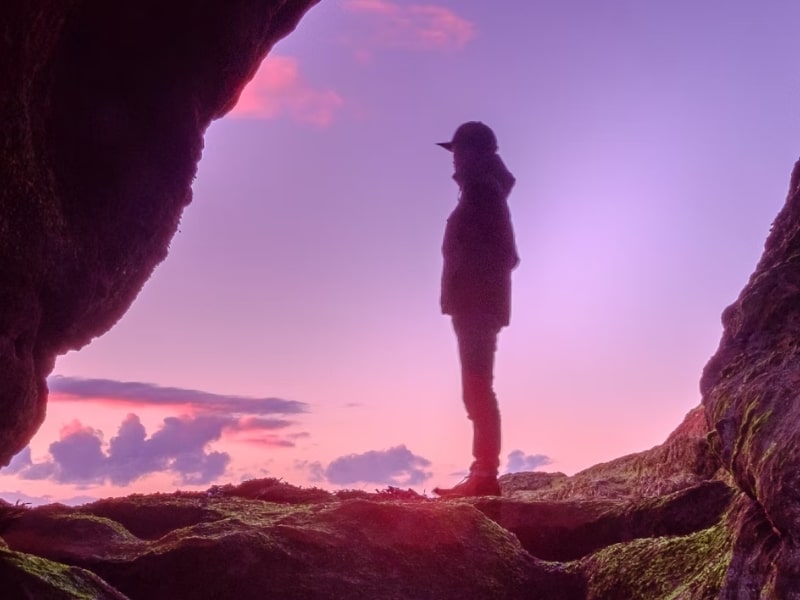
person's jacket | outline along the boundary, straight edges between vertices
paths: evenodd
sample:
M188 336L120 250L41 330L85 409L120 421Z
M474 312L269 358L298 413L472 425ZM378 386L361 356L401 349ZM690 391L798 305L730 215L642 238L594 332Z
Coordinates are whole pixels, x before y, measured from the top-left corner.
M511 272L519 262L507 200L515 180L497 154L485 156L453 175L461 190L459 202L447 221L442 249L444 260L441 293L441 307L443 313L456 316L475 315L495 317L498 326L508 326L510 318Z

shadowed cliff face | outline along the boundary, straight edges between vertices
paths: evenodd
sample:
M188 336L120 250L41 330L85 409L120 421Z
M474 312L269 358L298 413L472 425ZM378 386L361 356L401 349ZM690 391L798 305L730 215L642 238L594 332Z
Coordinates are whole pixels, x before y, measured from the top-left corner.
M759 264L736 302L725 310L723 316L724 332L717 352L705 369L701 383L712 447L739 487L753 501L740 538L754 537L775 546L776 555L771 566L754 575L754 585L765 586L769 598L800 598L800 402L800 252L800 162L795 165L786 204L774 222ZM754 561L763 559L762 547L757 545L751 550ZM760 521L760 534L754 531Z
M202 149L203 134L210 122L230 109L272 45L293 29L303 14L319 0L143 0L122 3L103 0L11 0L0 5L0 104L3 132L0 141L0 425L0 465L5 465L29 440L43 421L47 394L45 381L58 354L81 347L108 330L126 311L157 264L164 259L184 207L191 201L191 184Z

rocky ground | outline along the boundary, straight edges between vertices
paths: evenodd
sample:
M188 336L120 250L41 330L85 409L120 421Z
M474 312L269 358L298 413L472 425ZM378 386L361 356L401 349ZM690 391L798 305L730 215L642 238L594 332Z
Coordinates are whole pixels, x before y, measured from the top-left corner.
M727 580L734 577L733 532L747 500L732 487L709 454L702 408L693 411L662 446L590 468L570 478L558 473L520 473L502 477L503 496L441 501L394 488L375 493L302 489L274 479L254 480L235 486L214 487L202 493L138 495L104 500L76 508L52 505L32 509L9 505L2 507L0 567L8 598L248 599L252 598L315 599L387 598L392 599L597 599L718 598Z

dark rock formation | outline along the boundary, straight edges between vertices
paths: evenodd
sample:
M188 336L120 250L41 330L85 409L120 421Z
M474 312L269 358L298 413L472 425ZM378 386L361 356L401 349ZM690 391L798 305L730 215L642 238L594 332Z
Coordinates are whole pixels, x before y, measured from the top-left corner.
M192 182L207 125L229 109L272 45L292 30L305 11L319 0L138 0L134 2L110 2L106 0L8 0L0 4L0 116L3 126L0 142L0 426L0 465L4 465L28 442L43 420L47 393L45 380L57 355L82 346L111 327L122 316L167 250L184 207L190 202Z
M749 497L751 505L745 507L736 534L741 542L753 546L753 538L763 540L750 549L754 557L740 566L751 571L752 585L774 598L800 598L800 402L800 247L800 166L798 162L792 174L787 202L774 223L759 264L736 302L723 312L724 333L717 352L705 368L701 382L712 447L741 490ZM776 546L775 559L770 568L762 569L764 546ZM735 597L735 582L731 590L726 589L727 597ZM744 560L740 553L736 560Z
M377 493L302 489L274 480L253 480L237 486L213 487L205 493L161 494L104 500L76 509L53 505L30 510L12 506L0 507L0 537L19 555L91 571L129 598L264 598L313 598L339 600L352 598L437 599L485 598L545 600L696 598L717 598L727 578L743 586L742 576L756 577L753 555L770 564L764 545L771 541L758 514L747 513L748 498L719 479L719 471L702 479L695 450L705 435L689 425L698 423L695 410L664 445L596 467L570 478L556 474L518 474L502 478L505 497L462 500L434 500L393 488ZM671 475L668 493L658 493L647 469L659 469ZM733 536L743 522L762 537ZM747 564L745 569L733 568L738 547ZM564 489L573 490L574 497L564 497ZM674 458L669 464L660 463L666 455Z
M0 579L3 597L12 600L74 600L78 599L107 600L127 600L126 596L117 591L92 572L76 567L71 567L42 558L11 551L0 545Z
M53 505L32 509L0 504L0 536L18 559L14 566L24 574L44 559L61 573L95 574L108 588L131 598L314 598L336 600L353 598L436 599L484 598L546 600L621 600L759 598L777 553L778 541L762 510L719 469L706 443L701 409L693 411L665 443L650 450L602 464L571 477L558 474L518 474L502 477L503 497L436 501L393 487L379 493L301 489L276 480L253 480L237 486L216 486L204 493L161 494L104 500L76 508ZM5 591L21 598L17 574Z
M432 599L491 598L510 600L537 597L572 599L584 598L581 580L562 566L540 562L524 551L516 538L469 505L418 500L414 501L349 499L309 504L282 504L215 494L173 494L150 496L134 496L71 510L57 505L28 511L5 523L3 537L13 549L91 570L130 598L173 600L177 598L295 599L318 598L428 598ZM96 513L127 514L126 525ZM147 521L152 516L162 525L157 532L150 529ZM530 596L533 589L543 596Z
M664 443L646 452L635 453L593 466L568 478L562 474L544 473L522 473L502 476L500 483L504 494L517 499L532 500L589 500L593 499L636 500L647 498L659 498L708 480L718 472L721 466L719 459L710 451L706 436L708 430L703 406L691 410Z
M581 500L545 501L515 500L503 498L474 500L475 507L509 531L515 534L525 549L537 558L550 561L568 561L577 559L604 547L641 538L652 538L670 535L687 535L716 525L730 506L734 491L722 481L709 481L662 497L638 501L620 500Z

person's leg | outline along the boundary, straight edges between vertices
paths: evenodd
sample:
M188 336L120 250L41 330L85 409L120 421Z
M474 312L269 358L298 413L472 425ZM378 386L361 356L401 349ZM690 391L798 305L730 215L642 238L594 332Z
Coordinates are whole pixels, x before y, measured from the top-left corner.
M473 424L473 455L475 459L470 472L478 476L496 478L498 473L501 438L500 413L496 396L493 390L493 370L499 327L492 318L479 315L477 316L453 318L453 322L458 341L459 355L461 365L463 398L468 416Z
M434 488L434 492L443 497L460 497L489 495L500 496L500 488L497 480L501 439L500 416L497 399L493 390L493 376L494 358L500 325L490 316L477 315L468 317L453 317L453 323L457 338L461 365L463 398L468 416L473 424L473 454L475 459L471 467L469 477L452 488Z

